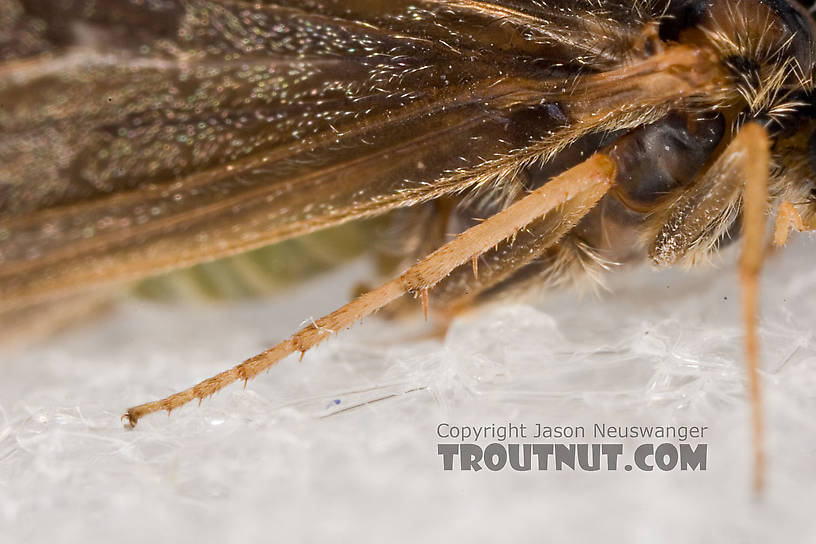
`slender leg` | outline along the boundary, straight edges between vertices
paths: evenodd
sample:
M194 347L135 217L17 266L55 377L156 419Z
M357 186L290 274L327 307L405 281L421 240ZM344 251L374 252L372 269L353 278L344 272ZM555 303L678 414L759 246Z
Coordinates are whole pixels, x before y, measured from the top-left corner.
M661 228L650 250L650 256L656 264L665 266L682 262L694 263L698 255L704 255L716 247L717 242L732 224L734 210L742 198L743 228L743 251L740 263L740 280L743 302L743 317L745 332L745 349L754 438L754 485L757 490L762 488L764 470L763 429L759 377L759 351L757 334L758 278L762 266L768 192L767 186L770 160L769 138L764 128L757 123L748 123L738 133L711 167L705 171L690 189L671 205L660 219Z
M746 160L742 163L745 186L743 194L743 249L740 262L741 284L743 299L746 359L752 408L754 440L754 487L757 492L762 489L764 477L764 451L762 411L759 374L759 350L757 330L758 296L758 278L762 265L763 259L768 191L767 185L770 160L768 135L763 127L751 122L742 128L741 133L747 143Z
M242 380L246 382L290 354L298 351L302 354L327 338L333 333L346 328L406 293L421 293L445 278L453 269L477 257L504 240L512 237L533 221L578 195L596 202L608 191L614 181L616 168L612 159L598 152L582 163L565 172L500 212L467 230L410 268L399 277L365 294L315 322L313 326L306 327L278 345L192 387L161 400L146 403L129 409L123 418L128 426L134 426L141 417L157 411L165 410L169 412L195 399L202 400L235 381Z

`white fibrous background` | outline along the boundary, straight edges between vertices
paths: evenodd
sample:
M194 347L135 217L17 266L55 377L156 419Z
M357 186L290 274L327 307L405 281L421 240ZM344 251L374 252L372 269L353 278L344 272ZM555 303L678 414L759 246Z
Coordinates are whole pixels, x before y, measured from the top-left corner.
M180 390L278 342L311 317L317 317L346 301L350 286L369 275L370 265L362 260L305 284L278 298L217 306L167 306L123 298L112 312L0 360L0 542L272 542L414 542L433 535L434 540L581 542L671 543L678 542L816 542L816 341L816 241L798 235L789 248L768 258L762 281L762 380L768 464L767 486L761 498L751 492L750 406L747 401L738 284L732 249L716 267L693 271L640 269L609 275L610 291L599 296L557 292L538 303L495 306L458 318L444 336L433 336L421 319L409 323L370 318L298 359L290 357L243 388L236 383L203 404L145 418L134 431L125 431L119 419L125 408ZM441 422L459 425L523 424L562 425L706 425L707 471L489 471L443 471L436 432ZM626 440L627 452L642 441Z

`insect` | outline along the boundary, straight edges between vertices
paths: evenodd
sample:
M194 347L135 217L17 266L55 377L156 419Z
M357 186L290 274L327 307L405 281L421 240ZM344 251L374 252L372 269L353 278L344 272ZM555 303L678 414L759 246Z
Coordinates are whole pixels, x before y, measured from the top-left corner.
M814 21L804 4L785 0L291 0L248 2L233 0L67 0L0 0L0 301L7 321L85 299L102 289L260 247L363 218L387 215L397 229L392 252L401 256L394 278L311 324L269 350L175 395L128 409L124 419L132 427L145 415L206 398L232 382L249 380L291 353L303 352L406 294L449 314L510 292L595 278L607 269L647 260L658 266L699 263L733 240L742 237L741 273L749 386L753 404L757 488L761 485L762 437L756 328L757 288L769 215L775 216L775 242L782 246L791 230L810 230L816 223L814 109Z

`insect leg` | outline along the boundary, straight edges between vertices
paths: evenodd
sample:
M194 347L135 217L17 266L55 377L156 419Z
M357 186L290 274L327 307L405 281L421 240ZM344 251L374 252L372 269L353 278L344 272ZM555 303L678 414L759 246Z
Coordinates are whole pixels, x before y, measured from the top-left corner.
M433 286L443 279L454 269L518 233L523 228L562 204L580 195L598 202L611 186L615 178L616 166L609 156L597 153L582 163L568 170L505 209L465 231L396 278L361 296L296 333L276 346L190 388L161 400L146 403L129 409L123 418L128 426L133 427L140 418L153 412L165 410L169 412L193 400L208 397L224 387L238 380L247 381L294 352L305 352L329 337L332 333L348 327L404 294L420 292Z
M759 374L759 352L757 328L758 298L758 278L763 261L768 191L768 180L770 160L769 138L764 128L755 122L744 126L741 131L745 145L746 160L742 163L745 186L743 194L743 248L740 263L741 284L743 299L743 315L745 330L745 349L752 409L754 440L754 486L756 491L761 490L763 484L764 468L763 428Z
M478 275L474 274L473 263L466 263L456 268L431 291L436 307L451 316L472 306L486 292L509 280L523 270L553 260L547 255L596 205L595 195L585 192L564 203L544 216L530 223L513 238L504 241L479 256L481 266L478 270ZM542 279L543 274L537 274L538 284L548 283Z
M740 265L747 370L752 407L755 464L754 483L757 490L762 486L764 459L762 440L763 432L758 368L757 307L758 276L762 265L767 206L769 165L769 138L764 128L757 123L747 123L738 133L710 168L701 174L695 182L657 218L661 225L649 253L654 264L666 266L682 262L693 262L717 246L736 218L742 201L743 227L743 252Z
M780 247L785 245L792 230L796 230L800 232L812 230L816 230L816 224L813 220L806 222L792 203L788 201L783 201L779 206L775 223L774 234L774 245Z

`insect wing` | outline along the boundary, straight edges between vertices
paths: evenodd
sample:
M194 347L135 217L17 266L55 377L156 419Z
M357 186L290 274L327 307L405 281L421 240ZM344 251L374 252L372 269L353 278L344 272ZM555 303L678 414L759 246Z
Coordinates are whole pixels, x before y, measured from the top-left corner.
M412 13L403 3L371 5L367 14L353 1L354 11L327 8L198 1L137 5L122 1L101 8L90 2L11 2L0 76L0 161L0 298L8 303L98 282L132 279L253 248L359 217L376 214L462 189L461 183L434 183L447 174L524 146L553 126L552 120L531 119L494 103L512 91L501 83L521 65L516 51L494 51L478 37L438 23L440 15L417 9L414 26L402 19ZM520 28L500 26L486 33L525 43ZM455 20L454 8L444 8L447 21Z
M679 50L627 73L625 54L641 37L645 23L612 1L600 11L594 1L552 6L511 2L279 2L275 4L203 1L133 3L123 0L102 6L92 1L3 0L10 6L3 23L4 62L0 67L0 233L0 299L10 306L100 283L116 283L233 254L351 220L415 204L480 184L507 185L519 168L551 151L587 132L639 125L702 86L677 80L677 74L704 74L704 70L670 71L666 63L697 63L697 53ZM591 122L572 123L571 133L558 132L580 117Z

